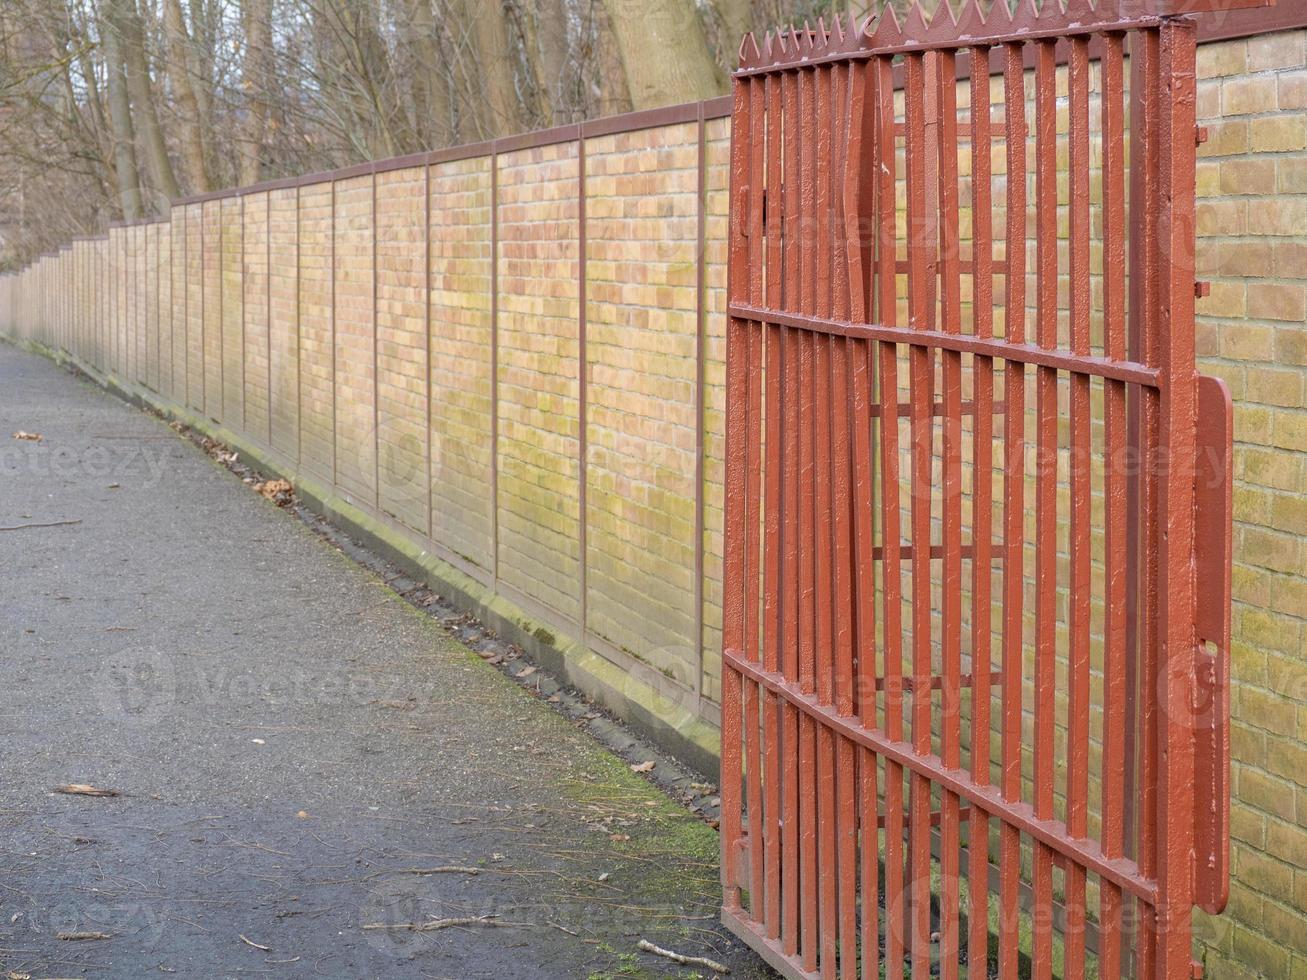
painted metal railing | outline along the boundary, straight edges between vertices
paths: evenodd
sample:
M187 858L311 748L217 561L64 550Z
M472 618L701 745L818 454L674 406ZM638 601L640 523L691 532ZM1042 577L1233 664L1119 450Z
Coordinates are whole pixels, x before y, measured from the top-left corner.
M1195 31L1192 2L1074 2L950 10L810 27L745 40L734 88L728 330L722 799L724 922L790 977L1014 976L1189 976L1192 908L1221 909L1228 879L1228 706L1231 407L1221 382L1197 376L1194 357ZM969 59L969 88L958 87L961 58Z

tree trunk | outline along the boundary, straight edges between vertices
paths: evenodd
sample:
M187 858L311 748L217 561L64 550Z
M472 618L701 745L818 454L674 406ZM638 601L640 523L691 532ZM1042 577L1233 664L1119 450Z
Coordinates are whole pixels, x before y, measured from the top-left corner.
M608 13L602 3L594 7L594 32L596 47L599 90L596 108L598 116L609 116L629 112L633 106L617 42Z
M480 104L473 109L482 139L514 134L520 127L519 103L514 83L513 63L504 11L500 0L463 0L464 18L469 27L477 61L476 72L482 87Z
M755 28L754 7L753 0L714 0L713 4L720 22L721 38L719 43L724 67L729 71L738 67L739 47L744 35Z
M163 0L164 24L169 60L167 69L172 89L176 96L179 122L179 139L183 164L190 192L206 193L210 188L200 111L195 87L190 38L185 26L180 0Z
M725 88L707 43L705 32L692 0L604 0L616 39L633 105L636 110L705 99L719 94Z
M535 112L538 124L545 127L571 119L571 111L577 100L568 98L565 89L570 75L569 68L571 64L568 23L568 14L564 0L531 0L523 11L522 24L523 43L535 84Z
M135 140L127 82L118 28L106 18L101 20L101 36L103 40L109 102L120 212L125 220L138 220L142 214L142 202L135 150Z
M453 128L447 78L444 74L436 26L430 0L409 0L406 11L408 15L405 30L405 38L409 59L410 90L414 111L414 131L421 149L445 146L452 142Z
M135 0L114 0L116 11L115 19L120 31L120 45L125 64L129 94L134 108L134 117L139 126L141 140L150 174L155 188L170 200L181 196L159 122L145 50L143 31Z
M241 18L246 47L242 68L241 86L245 105L245 113L241 123L240 142L241 155L239 177L240 184L247 185L259 182L263 177L262 153L266 135L268 112L268 99L271 93L272 69L271 6L269 0L243 0L241 7Z

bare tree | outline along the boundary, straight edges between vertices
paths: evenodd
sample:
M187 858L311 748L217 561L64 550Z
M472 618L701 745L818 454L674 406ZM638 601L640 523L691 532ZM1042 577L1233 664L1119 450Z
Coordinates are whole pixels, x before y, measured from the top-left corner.
M519 129L520 107L514 79L514 67L504 9L500 0L460 0L460 8L468 28L472 51L475 58L475 71L481 82L482 100L472 105L472 114L479 137L487 138L511 134Z
M244 116L240 133L241 149L240 182L244 184L256 183L261 179L263 172L261 159L268 116L268 102L272 88L271 58L272 54L271 0L243 0L241 7L241 19L246 48L242 66L241 88L244 99Z
M177 197L180 193L159 121L146 52L142 26L135 0L110 0L116 10L112 24L120 31L119 46L122 53L133 114L133 126L138 135L153 184L159 193L170 199Z
M175 113L178 122L177 135L187 183L193 192L207 192L210 188L204 137L204 127L197 93L195 59L190 35L186 27L180 0L162 0L164 37L168 54L166 71L171 90L176 100Z
M122 34L118 4L122 0L112 0L105 6L105 15L101 21L101 37L106 65L108 93L119 202L122 217L128 220L139 219L142 215L142 201L135 149L135 138L126 70L120 42Z
M642 109L708 98L718 93L723 87L723 79L709 50L703 24L692 0L605 0L634 108Z

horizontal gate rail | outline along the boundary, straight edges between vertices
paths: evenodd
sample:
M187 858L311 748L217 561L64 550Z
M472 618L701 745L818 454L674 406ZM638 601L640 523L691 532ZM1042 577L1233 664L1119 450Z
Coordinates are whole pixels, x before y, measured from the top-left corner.
M734 303L727 308L730 316L755 322L806 330L830 335L932 348L959 353L969 353L1131 383L1157 387L1159 369L1131 361L1080 355L1036 345L960 334L866 323L857 323L807 316Z

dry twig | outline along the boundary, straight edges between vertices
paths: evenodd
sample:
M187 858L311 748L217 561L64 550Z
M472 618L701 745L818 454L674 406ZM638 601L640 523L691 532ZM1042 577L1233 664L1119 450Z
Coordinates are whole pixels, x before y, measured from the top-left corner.
M671 960L679 964L687 966L700 966L722 974L729 974L730 970L727 966L707 958L681 954L660 947L642 938L638 944L639 949Z
M409 931L420 932L438 931L446 928L472 926L497 927L527 927L529 923L510 922L498 920L491 916L478 916L474 917L466 917L434 919L422 922L390 924L386 923L372 923L361 926L365 930Z
M32 528L43 528L74 525L82 523L81 519L74 519L49 522L36 522L7 526L0 526L0 531L13 531Z

